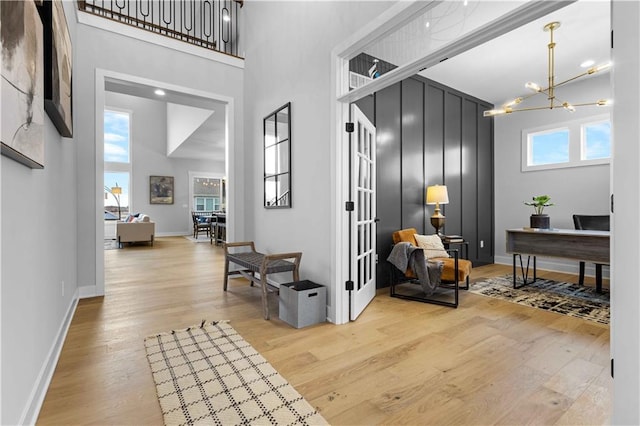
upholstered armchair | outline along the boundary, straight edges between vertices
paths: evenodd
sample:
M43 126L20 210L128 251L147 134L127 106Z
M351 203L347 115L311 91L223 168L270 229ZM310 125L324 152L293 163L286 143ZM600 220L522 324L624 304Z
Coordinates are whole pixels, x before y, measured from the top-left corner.
M458 289L469 289L469 278L473 264L468 259L460 259L457 250L446 250L452 257L446 257L447 253L442 253L443 257L432 257L427 260L443 263L440 278L443 283L453 283L446 287L454 290L454 302L443 301L436 298L420 297L405 295L398 292L396 286L403 282L415 280L417 278L415 272L410 269L403 271L402 275L398 277L398 268L392 267L394 274L391 283L391 296L407 299L443 305L453 307L457 307L458 303ZM394 232L392 235L393 243L396 244L403 242L409 243L413 246L418 247L415 236L419 232L414 228L409 228ZM462 282L465 283L464 287L458 285Z

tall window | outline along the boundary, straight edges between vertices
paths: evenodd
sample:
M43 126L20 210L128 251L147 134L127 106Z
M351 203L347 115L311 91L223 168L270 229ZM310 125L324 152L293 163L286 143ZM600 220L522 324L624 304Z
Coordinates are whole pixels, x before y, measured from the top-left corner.
M105 196L104 205L106 218L109 211L112 215L124 217L129 214L130 210L131 140L131 116L130 112L105 109L104 114L104 176Z
M608 116L598 116L564 123L544 128L522 130L522 171L529 171L600 164L608 164L611 156L611 124Z

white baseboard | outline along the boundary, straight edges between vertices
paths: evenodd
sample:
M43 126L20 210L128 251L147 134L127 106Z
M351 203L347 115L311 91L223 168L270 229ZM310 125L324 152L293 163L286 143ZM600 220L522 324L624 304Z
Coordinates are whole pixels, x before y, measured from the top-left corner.
M86 285L88 286L84 286L78 287L78 298L80 299L84 299L99 296L102 294L98 294L96 285Z
M157 233L156 232L155 237L165 237L184 236L188 236L193 235L192 232L163 232L161 233Z
M577 275L579 272L579 261L563 261L558 259L538 257L536 261L537 269L558 272L573 274ZM494 256L494 263L512 266L513 262L513 257L510 255L506 256ZM585 266L585 276L594 277L595 275L595 267L593 263L587 262ZM603 278L609 278L609 267L605 266L603 269ZM523 264L526 269L526 255L523 255ZM517 266L519 272L520 266L518 261ZM531 259L530 267L531 269L533 264Z
M27 403L20 419L19 424L26 425L35 425L43 403L63 347L71 322L76 310L79 298L79 291L76 290L50 350L40 371Z

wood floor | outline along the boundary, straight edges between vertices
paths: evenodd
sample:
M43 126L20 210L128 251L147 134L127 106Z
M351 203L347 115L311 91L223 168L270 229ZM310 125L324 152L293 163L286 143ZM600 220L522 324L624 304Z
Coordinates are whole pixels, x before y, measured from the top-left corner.
M222 292L223 249L177 237L157 239L154 247L136 246L105 252L106 296L80 301L50 387L38 420L39 424L78 424L161 425L162 417L143 345L145 335L191 326L203 320L226 319L333 425L407 424L518 424L606 424L610 419L612 381L609 375L609 327L462 291L460 308L455 309L396 299L382 290L357 321L340 327L327 323L296 330L274 316L269 322L262 319L259 288L249 287L243 279L232 279L228 293ZM495 265L473 269L473 280L509 273L509 267ZM540 272L542 277L555 279L576 279L570 275ZM274 297L271 307L276 313L279 305Z

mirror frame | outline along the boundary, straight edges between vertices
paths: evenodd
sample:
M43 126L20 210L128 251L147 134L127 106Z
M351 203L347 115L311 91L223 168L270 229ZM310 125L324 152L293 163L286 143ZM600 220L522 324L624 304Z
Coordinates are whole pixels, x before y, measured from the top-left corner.
M289 102L267 115L263 120L263 198L264 207L269 209L288 208L292 208L291 173L291 102ZM277 161L279 156L274 157L276 164L275 170L269 169L267 163L267 149L273 147L284 146L280 144L286 144L286 158L281 162ZM273 179L277 182L286 182L286 187L288 190L283 193L279 193L280 189L280 185L276 185L275 199L275 203L272 204L273 195L268 195L267 186L267 180ZM286 109L286 125L287 137L278 141L278 118ZM270 121L275 123L273 134L269 133L268 124ZM275 142L268 145L267 136L275 138ZM287 166L284 172L283 166Z

